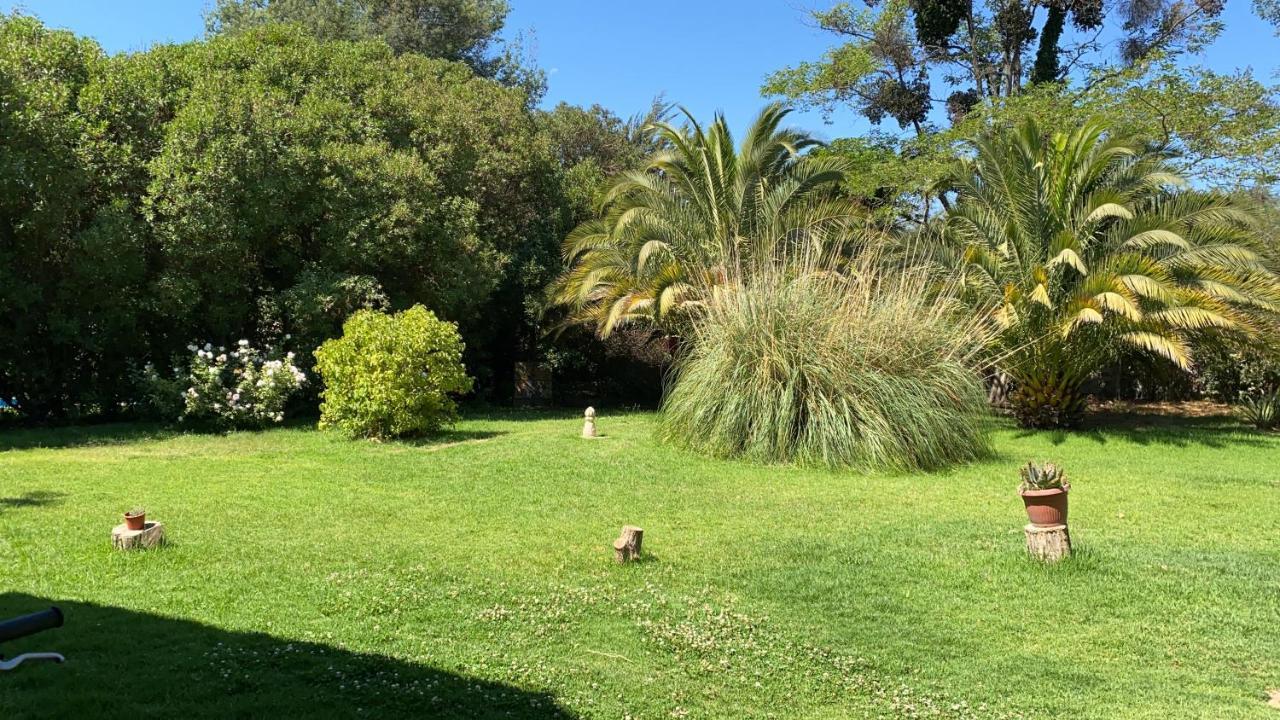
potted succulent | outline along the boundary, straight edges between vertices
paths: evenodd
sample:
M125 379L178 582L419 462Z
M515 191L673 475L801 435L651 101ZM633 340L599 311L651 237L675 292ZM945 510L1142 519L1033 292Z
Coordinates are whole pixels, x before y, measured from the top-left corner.
M1070 486L1065 473L1052 463L1038 464L1030 462L1019 471L1022 479L1019 491L1025 506L1029 521L1033 525L1042 527L1066 524L1068 513L1068 493Z
M125 524L129 530L142 530L145 526L145 522L146 510L141 507L135 507L124 514Z

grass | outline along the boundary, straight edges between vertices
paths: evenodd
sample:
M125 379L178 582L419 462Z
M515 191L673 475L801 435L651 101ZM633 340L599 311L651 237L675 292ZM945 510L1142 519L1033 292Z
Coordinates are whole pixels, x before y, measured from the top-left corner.
M302 428L222 436L184 435L127 426L0 433L0 618L58 603L68 614L66 627L15 643L4 651L57 650L69 656L63 666L30 666L0 677L0 718L87 717L131 707L164 717L777 717L1278 718L1263 694L1280 685L1280 517L1280 437L1248 431L1226 419L1152 420L1072 434L1030 434L1004 427L995 435L996 458L942 473L866 475L709 460L656 443L654 415L601 413L599 441L579 440L580 416L538 414L476 416L432 442L373 444ZM1023 558L1016 467L1030 458L1060 461L1071 475L1074 559L1049 568ZM122 511L137 503L166 524L173 544L159 551L125 554L110 550L107 535ZM615 567L609 545L624 522L644 526L647 562Z

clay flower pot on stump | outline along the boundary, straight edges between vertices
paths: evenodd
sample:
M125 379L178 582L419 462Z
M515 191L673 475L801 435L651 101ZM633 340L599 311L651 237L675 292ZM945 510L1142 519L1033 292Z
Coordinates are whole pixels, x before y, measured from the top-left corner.
M1066 524L1068 512L1068 490L1064 488L1052 488L1040 490L1020 490L1029 521L1033 525L1040 527L1046 527Z
M143 530L145 526L146 511L142 508L134 508L124 514L124 519L128 530L136 531Z
M1028 553L1042 560L1057 561L1070 554L1071 548L1069 532L1067 524L1069 484L1063 471L1050 462L1041 466L1029 462L1020 472L1022 479L1018 492L1023 500L1029 523L1024 529L1026 536Z
M1023 479L1018 492L1023 500L1029 521L1032 525L1043 527L1066 524L1068 513L1068 494L1070 487L1064 472L1051 462L1041 466L1030 462L1019 471Z

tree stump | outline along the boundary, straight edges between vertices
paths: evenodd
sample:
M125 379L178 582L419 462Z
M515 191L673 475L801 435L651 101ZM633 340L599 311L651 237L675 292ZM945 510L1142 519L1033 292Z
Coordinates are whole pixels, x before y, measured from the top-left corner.
M112 531L112 544L118 550L145 549L162 545L165 541L164 527L161 522L145 522L143 529L139 530L129 530L126 524L117 525Z
M1024 527L1028 553L1040 560L1048 562L1056 562L1070 555L1071 551L1071 545L1068 526L1064 524L1048 526L1037 526L1029 524Z
M643 528L627 525L622 528L619 538L614 541L615 560L621 564L635 559L640 555L643 533Z
M595 422L596 412L593 407L588 407L584 414L584 425L582 431L582 437L589 439L596 438L597 434Z

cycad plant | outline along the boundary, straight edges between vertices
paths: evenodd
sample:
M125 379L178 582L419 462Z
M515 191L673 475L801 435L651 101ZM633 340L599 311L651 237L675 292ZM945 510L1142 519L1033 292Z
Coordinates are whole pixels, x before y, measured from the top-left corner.
M844 176L844 161L805 153L819 143L806 133L782 127L789 111L776 104L763 109L738 147L723 115L704 128L684 109L685 125L657 122L651 128L661 149L650 156L643 167L618 176L601 195L601 217L583 223L565 239L563 251L568 269L551 287L551 302L568 308L570 322L590 323L603 338L627 322L648 321L669 332L677 331L688 310L704 303L703 291L727 280L729 258L749 258L772 251L773 241L798 228L817 228L850 223L850 207L833 192Z
M1193 345L1222 333L1254 331L1259 315L1275 311L1280 302L1280 283L1255 250L1254 221L1250 213L1227 196L1183 189L1185 183L1170 171L1165 154L1090 122L1070 131L1047 132L1030 120L1016 129L998 131L973 141L972 156L960 162L947 184L958 196L944 218L941 254L958 276L967 296L991 318L997 329L990 350L992 362L1014 378L1017 388L1010 399L1023 426L1057 427L1077 424L1084 408L1083 384L1114 352L1127 345L1164 358L1184 369L1191 367Z

